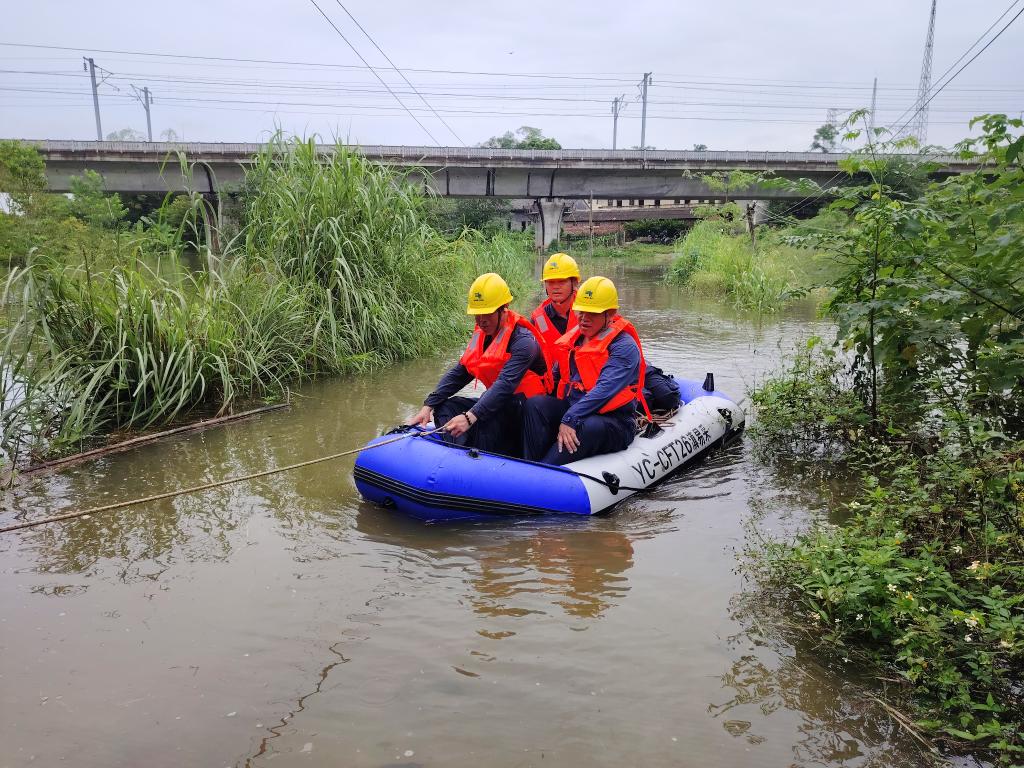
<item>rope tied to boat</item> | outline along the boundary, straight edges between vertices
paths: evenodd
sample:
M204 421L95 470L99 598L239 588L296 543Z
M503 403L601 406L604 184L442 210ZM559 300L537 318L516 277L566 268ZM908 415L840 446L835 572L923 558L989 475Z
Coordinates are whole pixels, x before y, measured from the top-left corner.
M181 489L174 490L148 496L34 520L21 522L0 527L0 534L33 527L92 515L145 503L203 491L239 482L256 479L325 462L397 442L410 437L430 435L444 430L443 426L425 431L410 431L404 432L393 438L370 445L344 451L285 466Z

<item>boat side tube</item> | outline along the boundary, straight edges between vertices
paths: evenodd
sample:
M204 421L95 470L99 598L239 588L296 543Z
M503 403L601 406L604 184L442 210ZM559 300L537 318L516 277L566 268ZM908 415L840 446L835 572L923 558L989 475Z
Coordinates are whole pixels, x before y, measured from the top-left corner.
M364 450L357 458L354 473L357 489L367 499L425 520L475 518L486 515L591 514L590 497L581 479L575 474L547 466L474 450L448 445L435 436L418 435L374 450ZM392 437L386 436L370 443L367 448Z
M639 437L624 451L596 456L570 463L566 467L582 474L601 478L604 483L581 477L589 497L592 514L600 513L637 492L651 487L678 471L694 463L711 450L734 439L745 428L743 411L729 399L704 392L682 407L660 431L651 437Z

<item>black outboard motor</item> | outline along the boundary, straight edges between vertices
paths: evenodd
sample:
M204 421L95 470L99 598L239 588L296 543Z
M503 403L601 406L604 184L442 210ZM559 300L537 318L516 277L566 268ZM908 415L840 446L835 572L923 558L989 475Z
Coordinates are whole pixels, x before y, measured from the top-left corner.
M708 372L702 386L702 389L708 392L711 392L715 390L714 374L712 372Z

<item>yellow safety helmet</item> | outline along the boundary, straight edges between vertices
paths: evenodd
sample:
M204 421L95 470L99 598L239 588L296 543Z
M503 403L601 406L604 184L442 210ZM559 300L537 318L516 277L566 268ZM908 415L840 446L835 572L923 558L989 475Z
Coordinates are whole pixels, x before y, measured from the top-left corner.
M618 299L617 290L614 284L610 279L600 276L590 277L580 285L571 310L592 313L599 313L618 308Z
M467 314L472 315L489 314L512 302L513 298L507 284L503 278L496 273L485 273L474 280L468 292Z
M548 258L543 267L542 280L563 279L574 278L581 279L580 271L576 261L570 255L563 253L555 253Z

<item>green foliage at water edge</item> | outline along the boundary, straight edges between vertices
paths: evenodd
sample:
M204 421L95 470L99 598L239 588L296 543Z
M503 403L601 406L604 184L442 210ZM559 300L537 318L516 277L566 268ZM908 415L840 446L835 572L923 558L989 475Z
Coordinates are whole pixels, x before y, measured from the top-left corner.
M740 309L762 312L774 312L783 308L791 301L804 295L809 287L813 286L819 268L816 255L787 244L778 233L763 229L757 245L752 245L742 226L723 218L708 218L696 224L675 246L676 253L667 275L668 281L701 295L724 298Z
M958 146L959 154L977 161L980 170L930 183L928 157L915 167L892 154L903 142L874 142L847 161L847 171L870 182L846 186L831 208L849 219L843 228L808 228L791 240L828 252L842 268L825 311L839 327L834 354L813 345L795 357L793 365L753 393L759 419L753 431L765 457L787 452L814 463L840 462L859 471L862 482L845 511L853 517L840 527L820 523L791 540L769 542L755 556L762 587L789 600L806 629L845 653L857 654L899 675L914 712L905 722L948 750L969 750L1004 765L1024 762L1024 356L1024 138L1014 133L1022 121L992 114L978 120L983 135Z

